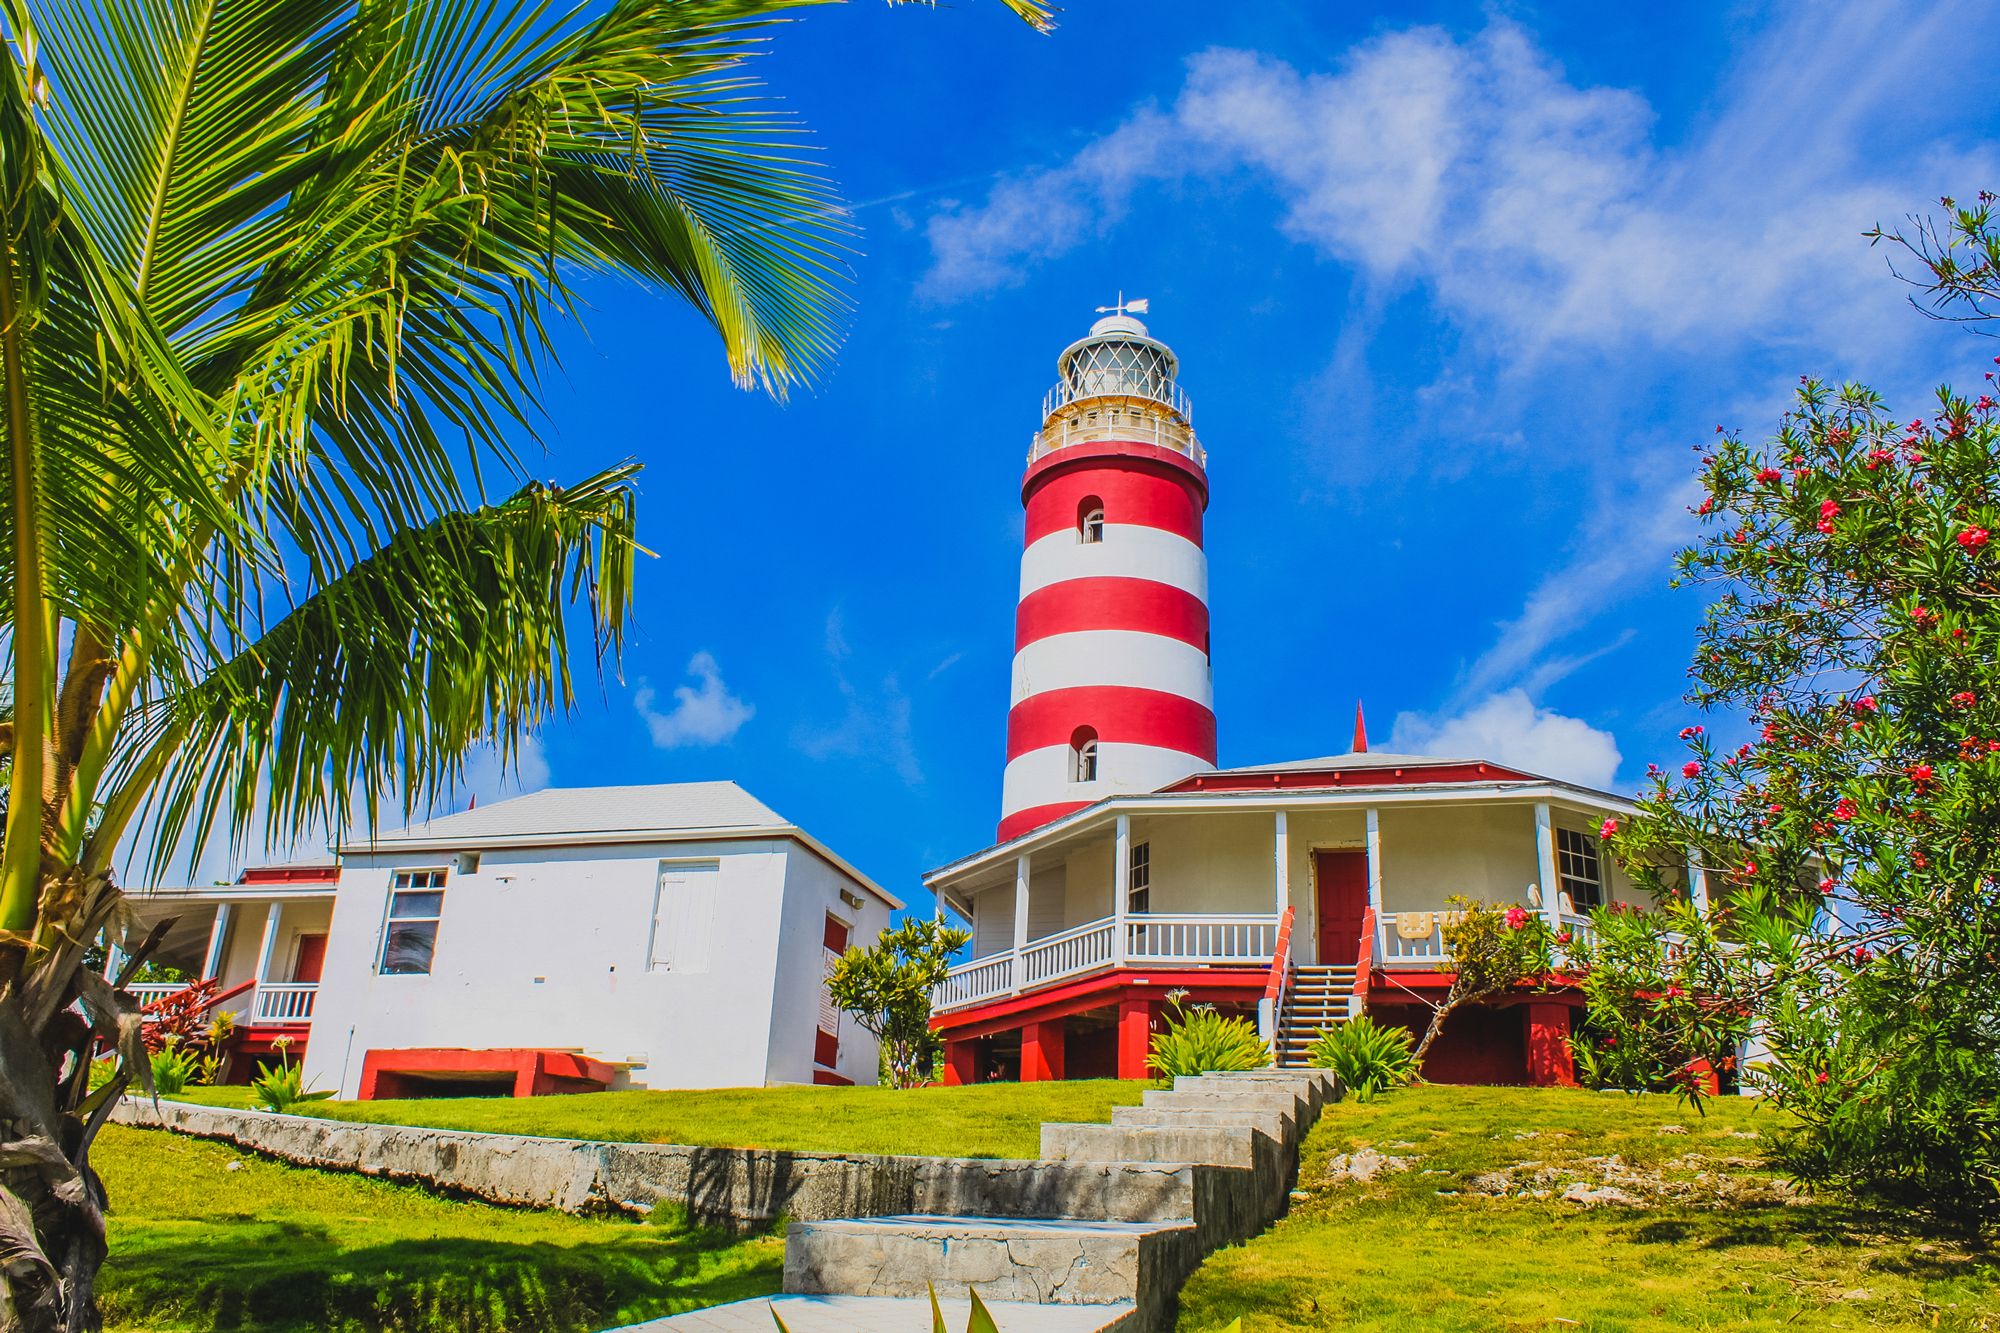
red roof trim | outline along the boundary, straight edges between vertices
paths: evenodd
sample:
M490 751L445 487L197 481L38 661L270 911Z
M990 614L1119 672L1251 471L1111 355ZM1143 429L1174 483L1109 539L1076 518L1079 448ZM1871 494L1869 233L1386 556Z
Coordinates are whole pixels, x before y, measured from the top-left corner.
M1488 783L1496 781L1538 781L1535 776L1488 762L1452 764L1390 765L1335 769L1197 774L1160 790L1164 793L1256 791L1361 787Z

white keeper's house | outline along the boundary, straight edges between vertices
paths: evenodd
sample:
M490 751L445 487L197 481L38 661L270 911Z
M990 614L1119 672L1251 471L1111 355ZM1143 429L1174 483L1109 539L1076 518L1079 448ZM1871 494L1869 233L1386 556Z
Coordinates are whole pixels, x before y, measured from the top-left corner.
M158 959L214 983L215 1007L238 1018L233 1077L243 1079L283 1036L312 1084L346 1098L874 1082L877 1043L826 1001L825 969L850 943L872 944L900 903L818 840L730 781L543 790L340 846L340 863L247 870L238 884L134 894L142 918L175 919ZM163 984L135 989L155 1003L180 987Z
M1350 753L1218 770L1203 522L1210 479L1174 354L1121 305L1061 354L1021 483L1025 523L997 842L925 876L940 904L972 922L972 954L938 990L934 1025L945 1040L950 1081L1139 1076L1168 991L1256 1015L1284 1062L1297 1062L1317 1030L1359 1012L1419 1027L1444 986L1442 930L1452 896L1531 906L1556 929L1587 930L1590 906L1647 899L1598 848L1602 821L1633 812L1628 800L1481 758L1370 753L1359 716ZM1573 1076L1567 1040L1580 997L1559 993L1512 998L1456 1016L1427 1062L1426 1075L1446 1081L1567 1082ZM1705 902L1706 876L1693 867L1682 887Z

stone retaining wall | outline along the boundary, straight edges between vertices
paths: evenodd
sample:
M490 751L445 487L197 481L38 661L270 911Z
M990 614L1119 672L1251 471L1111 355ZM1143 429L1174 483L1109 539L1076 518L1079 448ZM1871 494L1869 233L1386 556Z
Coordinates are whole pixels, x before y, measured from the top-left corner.
M497 1204L554 1209L572 1213L647 1213L665 1205L702 1222L747 1229L766 1226L782 1218L804 1221L916 1213L1097 1217L1118 1222L1192 1216L1198 1196L1234 1240L1260 1226L1256 1182L1247 1170L1213 1166L933 1158L603 1142L360 1123L263 1112L129 1098L113 1114L119 1123L225 1142L294 1164L415 1183Z

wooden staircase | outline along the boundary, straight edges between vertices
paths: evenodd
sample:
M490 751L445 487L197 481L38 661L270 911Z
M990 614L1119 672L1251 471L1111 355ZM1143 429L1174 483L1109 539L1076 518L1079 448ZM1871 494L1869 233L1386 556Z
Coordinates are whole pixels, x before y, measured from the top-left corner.
M1355 983L1355 966L1299 965L1293 968L1282 1002L1274 1054L1279 1068L1305 1067L1307 1048L1321 1030L1347 1022L1349 999Z

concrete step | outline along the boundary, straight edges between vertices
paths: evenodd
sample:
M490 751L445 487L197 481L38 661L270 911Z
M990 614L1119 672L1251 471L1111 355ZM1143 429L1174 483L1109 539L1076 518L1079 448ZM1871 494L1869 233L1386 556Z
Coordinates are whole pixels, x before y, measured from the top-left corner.
M1253 1090L1291 1091L1314 1110L1339 1096L1338 1082L1331 1073L1324 1071L1304 1074L1294 1071L1263 1069L1259 1070L1210 1073L1191 1079L1176 1079L1175 1090L1209 1092Z
M1280 1111L1249 1108L1171 1108L1136 1106L1119 1106L1112 1111L1113 1126L1141 1128L1188 1127L1224 1127L1246 1125L1282 1142L1291 1142L1295 1127L1292 1119Z
M1252 1167L1269 1158L1272 1146L1292 1141L1289 1132L1272 1137L1247 1124L1193 1124L1178 1120L1161 1126L1046 1123L1041 1128L1042 1157L1055 1161L1173 1163Z
M941 1297L962 1297L974 1287L984 1299L1051 1305L1107 1305L1131 1302L1142 1328L1161 1326L1180 1283L1199 1258L1193 1222L1135 1223L936 1216L925 1215L795 1223L788 1229L784 1283L786 1293L900 1297L923 1297L929 1284Z
M1148 1108L1191 1110L1250 1110L1280 1113L1291 1123L1295 1132L1301 1131L1313 1115L1310 1099L1280 1088L1263 1091L1248 1089L1240 1091L1176 1088L1172 1090L1148 1089L1143 1092L1141 1105Z
M933 1333L933 1317L929 1297L876 1297L841 1295L790 1295L741 1301L629 1326L617 1333L776 1333L775 1313L792 1333ZM1135 1306L1128 1302L1094 1305L1045 1305L1007 1301L986 1301L982 1290L981 1297L1003 1333L1121 1333L1136 1328ZM951 1331L967 1327L970 1299L939 1296L939 1307Z

